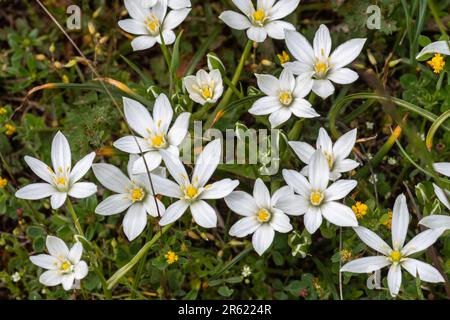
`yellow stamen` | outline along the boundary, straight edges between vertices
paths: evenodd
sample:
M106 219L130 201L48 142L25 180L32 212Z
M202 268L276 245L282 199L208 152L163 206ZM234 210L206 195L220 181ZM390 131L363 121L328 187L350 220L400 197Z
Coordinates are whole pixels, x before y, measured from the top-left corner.
M310 200L311 204L315 206L319 206L321 203L324 197L324 195L323 193L318 191L313 191L315 192L311 192L310 196Z
M315 64L315 68L316 74L317 76L321 77L326 74L327 70L327 64L326 64L322 62L318 62Z
M445 64L445 60L440 53L436 53L432 59L427 62L427 64L431 66L434 70L434 73L439 74L444 68Z
M186 192L186 195L190 198L194 198L198 193L198 189L194 187L191 185L189 185L186 189L185 194Z
M266 16L263 10L258 10L253 13L253 17L256 22L262 22L265 18Z
M292 97L291 93L287 91L282 91L279 96L279 100L283 105L288 106L290 105L292 101Z
M358 220L359 219L363 218L363 216L367 214L368 208L369 207L365 204L359 201L355 203L356 204L352 206L352 209L356 216Z
M213 93L212 89L208 86L203 86L202 90L202 94L203 98L208 99L212 98L213 97Z
M136 188L131 191L131 199L133 202L142 201L145 195L144 191L140 188Z
M259 222L266 222L270 220L271 216L271 215L266 209L262 208L260 208L257 213L257 218Z
M284 51L283 50L281 54L277 54L277 56L279 60L281 65L285 64L285 63L290 61L290 56Z
M156 33L159 29L160 23L159 25L159 20L153 15L149 16L144 22L147 27L152 33Z
M177 254L174 252L170 250L165 254L165 257L168 264L172 264L176 262L179 258Z
M400 262L400 261L402 257L401 252L397 251L393 251L390 255L391 260L394 262Z
M162 146L164 143L164 137L161 135L156 135L158 136L154 136L151 140L153 146L158 148Z
M63 271L68 271L70 269L71 265L68 261L66 261L61 265L60 269Z
M334 161L333 155L328 153L324 151L323 154L326 159L330 169L334 168L333 167Z
M60 178L56 178L56 183L59 184L64 185L66 183L66 179L63 177L58 177Z

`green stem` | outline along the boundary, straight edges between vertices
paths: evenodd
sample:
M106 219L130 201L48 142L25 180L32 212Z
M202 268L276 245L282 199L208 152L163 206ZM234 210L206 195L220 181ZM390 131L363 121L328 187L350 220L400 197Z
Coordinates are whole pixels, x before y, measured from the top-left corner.
M151 240L147 242L131 260L125 265L121 268L112 276L107 281L108 289L113 288L122 277L126 274L145 256L147 252L163 234L167 232L173 224L170 224L162 228L161 232L156 233Z
M146 257L144 256L139 263L134 279L133 286L133 290L131 296L133 298L135 298L136 294L137 293L140 280L143 270L145 266L146 261ZM145 239L148 241L150 239L151 235L151 228L149 225L147 229L148 229L147 234Z
M171 95L173 88L173 76L171 73L171 59L169 51L166 45L163 37L161 33L160 37L161 39L161 48L165 61L167 65L167 69L169 73L170 88L169 91Z
M79 235L81 235L84 239L85 237L85 236L82 228L79 222L78 216L77 215L73 207L69 197L67 197L66 202L66 206L69 212L70 213L76 229Z
M447 111L440 115L434 122L431 126L427 134L426 139L426 145L429 151L431 149L433 145L433 139L436 132L441 125L449 118L450 118L450 110L447 110Z
M433 0L428 0L427 2L433 16L439 28L442 35L446 35L446 29L440 18L436 7Z
M241 57L237 68L231 81L232 86L236 86L238 82L248 56L250 54L253 42L250 40L248 40ZM221 101L217 106L215 110L211 115L206 124L206 127L209 128L212 124L217 115L218 112L223 109L227 105L233 94L233 89L229 86L226 92Z

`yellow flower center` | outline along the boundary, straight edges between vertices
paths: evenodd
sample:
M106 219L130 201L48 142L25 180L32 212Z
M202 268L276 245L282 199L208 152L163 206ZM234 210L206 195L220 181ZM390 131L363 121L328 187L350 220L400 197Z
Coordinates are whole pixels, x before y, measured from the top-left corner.
M147 18L144 21L145 24L152 34L157 34L155 33L159 32L159 28L160 24L159 21L156 16L152 14Z
M436 53L433 58L429 61L426 63L429 65L434 69L434 73L438 74L443 70L445 65L445 61L442 55L438 53Z
M56 179L56 183L62 185L64 185L66 183L66 179L64 177L60 177Z
M290 56L284 51L283 50L281 54L277 54L277 56L281 64L281 65L285 64L285 63L290 61Z
M282 91L279 96L279 100L283 105L288 106L291 104L292 100L292 95L291 93L287 91Z
M320 61L315 63L315 69L316 77L320 79L321 78L322 78L326 75L328 70L328 65L325 63Z
M172 264L176 262L179 258L177 254L176 253L172 251L168 251L165 255L166 260L168 264Z
M400 261L402 257L401 252L397 251L393 251L390 255L390 257L393 262L398 262L396 263L400 262Z
M165 141L163 136L162 135L158 135L151 138L152 146L158 148L162 146L163 144L164 146Z
M213 91L211 87L209 86L203 86L202 90L201 88L202 95L204 99L211 99L213 96Z
M185 194L186 192L186 195L190 198L194 198L198 193L198 189L194 187L191 185L189 185L186 189Z
M65 261L61 264L60 269L61 271L66 272L69 270L70 270L71 266L72 266L70 262L66 261Z
M260 208L257 213L257 218L259 222L266 222L270 220L271 216L272 215L268 212L269 211L263 208Z
M368 208L369 207L365 204L359 201L355 203L356 204L352 206L352 209L356 216L358 220L359 219L363 218L363 216L367 214Z
M143 197L144 199L145 194L142 188L136 188L131 191L131 199L133 202L142 201Z
M255 22L259 22L259 23L263 22L266 16L264 11L262 10L258 10L253 13L253 18Z
M310 200L311 204L315 206L319 206L321 204L324 197L324 195L323 193L318 191L313 191L315 192L311 192L310 196Z

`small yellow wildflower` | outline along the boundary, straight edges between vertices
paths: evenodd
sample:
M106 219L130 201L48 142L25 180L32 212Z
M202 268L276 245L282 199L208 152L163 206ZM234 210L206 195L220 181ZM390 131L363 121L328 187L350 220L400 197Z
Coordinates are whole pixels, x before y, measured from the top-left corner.
M434 73L438 74L443 70L445 65L445 61L442 55L438 53L436 53L432 59L427 62L427 64L431 66L434 70Z
M277 56L281 64L281 65L285 64L285 63L290 61L290 56L284 51L283 50L281 54L277 54Z
M359 201L357 201L355 205L352 206L352 209L355 214L357 218L357 219L361 219L366 215L368 210L368 206L365 204Z
M172 264L176 262L179 258L177 254L174 252L170 250L165 254L165 257L168 264Z
M340 252L340 257L342 262L346 262L350 260L352 256L352 252L350 250L344 249Z
M391 229L392 227L392 210L389 209L388 213L389 219L386 221L382 223L387 227L385 228Z
M17 130L16 127L10 124L5 124L4 126L5 134L9 136L13 135Z
M8 181L6 178L2 178L0 175L0 189L2 189L7 185Z
M0 115L5 115L7 113L7 109L3 107L1 107L0 110Z

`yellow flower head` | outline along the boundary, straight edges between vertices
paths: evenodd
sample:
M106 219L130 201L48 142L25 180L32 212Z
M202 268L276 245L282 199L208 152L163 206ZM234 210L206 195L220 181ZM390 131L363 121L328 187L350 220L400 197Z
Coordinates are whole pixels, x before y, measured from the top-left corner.
M350 260L352 256L352 252L350 250L344 249L340 252L341 261L344 262L346 262Z
M392 210L389 209L388 213L389 219L387 221L383 222L383 226L384 225L387 227L385 228L391 229L392 227Z
M7 109L3 107L1 107L0 110L0 115L5 115L7 113Z
M284 51L283 50L281 54L277 54L277 56L281 64L281 65L285 64L285 63L290 61L290 56Z
M427 64L431 66L434 70L434 73L438 74L443 70L445 65L445 61L442 55L438 53L436 53L432 59L427 62Z
M2 189L7 185L8 181L6 178L4 178L0 177L0 189Z
M174 252L170 250L165 254L165 257L168 264L172 264L176 262L179 258L177 254Z
M357 204L352 206L352 209L355 214L358 220L364 217L364 215L366 215L368 210L368 206L365 204L359 201L355 203Z
M5 134L9 136L13 135L17 130L16 127L10 124L5 124L4 126Z

